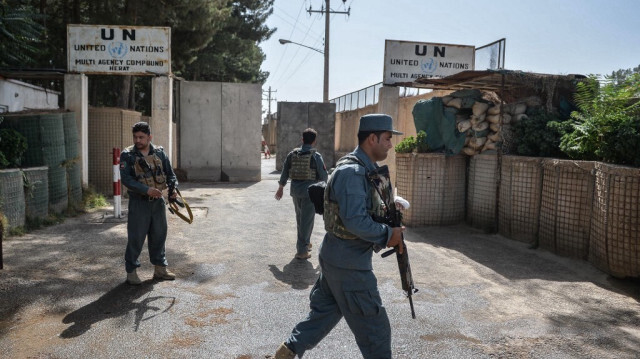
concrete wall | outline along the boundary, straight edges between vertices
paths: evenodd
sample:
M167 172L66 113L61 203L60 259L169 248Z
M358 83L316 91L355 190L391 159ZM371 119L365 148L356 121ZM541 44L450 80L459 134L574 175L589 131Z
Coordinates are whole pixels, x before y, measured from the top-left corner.
M222 147L222 179L228 181L261 181L261 161L260 154L261 132L261 104L262 90L260 84L250 84L222 83Z
M231 84L216 82L191 82L185 81L181 83L180 100L179 147L179 166L185 173L188 180L218 181L222 180L237 181L260 181L260 159L259 146L260 142L261 88L259 84Z
M452 91L434 91L423 95L407 97L399 97L399 92L398 88L385 86L380 89L379 102L375 104L362 108L350 111L341 112L336 115L335 135L336 137L336 160L353 150L357 145L357 135L360 117L367 114L378 113L384 113L393 117L394 127L403 133L403 135L395 135L392 141L394 146L408 136L416 136L416 131L412 113L415 103L422 99L426 99L437 96L445 96ZM392 183L395 183L395 152L392 148L386 160L379 163L381 165L388 165L391 173Z
M302 145L302 132L307 128L314 128L318 133L317 142L315 147L322 155L327 168L332 167L335 163L335 104L331 103L308 103L278 102L277 143L278 150L276 164L276 170L281 171L287 154L293 149Z
M51 90L47 90L41 87L11 79L6 79L0 78L0 113L5 112L14 112L32 109L59 109L58 102L59 92Z

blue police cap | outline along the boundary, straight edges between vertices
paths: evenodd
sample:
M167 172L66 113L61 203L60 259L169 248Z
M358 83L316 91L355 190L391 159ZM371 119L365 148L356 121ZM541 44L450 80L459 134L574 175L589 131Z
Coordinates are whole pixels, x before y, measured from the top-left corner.
M359 132L387 131L400 135L404 133L397 131L393 129L392 117L388 115L384 114L368 114L370 115L365 115L360 118L359 128Z

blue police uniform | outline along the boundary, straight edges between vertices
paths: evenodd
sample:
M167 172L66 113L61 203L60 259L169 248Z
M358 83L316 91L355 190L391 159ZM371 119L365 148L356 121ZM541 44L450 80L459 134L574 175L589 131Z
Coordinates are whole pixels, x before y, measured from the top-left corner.
M319 257L322 270L310 294L310 312L305 320L298 323L285 343L287 347L300 356L307 350L312 348L331 331L334 326L344 317L355 336L356 341L364 358L391 358L391 332L389 320L377 287L377 280L372 270L372 257L374 250L386 247L393 230L387 225L375 222L369 213L374 205L370 183L367 179L366 173L379 167L370 160L364 151L358 147L350 154L356 156L364 166L356 163L346 164L337 167L332 175L332 190L329 194L332 200L338 203L340 219L347 230L358 237L357 239L343 239L329 232L325 236L321 245Z
M315 208L308 195L308 186L319 181L327 181L328 175L321 153L315 152L312 155L311 167L315 164L315 170L316 174L315 179L309 180L299 180L291 179L290 195L292 196L296 215L297 229L297 238L296 249L299 256L307 253L311 235L314 227L315 212ZM287 156L284 162L279 184L285 186L290 176L292 157L295 151L291 151ZM310 152L313 147L309 144L303 144L299 152L302 153Z
M165 254L165 245L167 234L167 224L165 204L162 199L154 199L147 196L149 186L136 179L135 164L138 159L144 158L134 145L122 151L120 159L120 170L121 182L128 190L129 198L127 231L128 229L128 241L125 253L125 264L126 272L130 273L140 266L139 257L146 237L148 237L148 245L150 261L153 265L164 266L168 265ZM160 159L166 183L169 188L177 188L178 182L169 160L162 147L150 144L149 155L155 155Z

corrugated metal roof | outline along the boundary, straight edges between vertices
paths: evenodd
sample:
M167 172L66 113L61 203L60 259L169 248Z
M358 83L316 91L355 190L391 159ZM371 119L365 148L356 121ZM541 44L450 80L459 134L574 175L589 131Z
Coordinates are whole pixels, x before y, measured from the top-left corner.
M553 80L566 81L572 81L585 78L586 76L577 74L565 75L557 75L536 73L510 70L486 70L482 71L465 71L443 78L421 78L411 82L396 85L443 90L451 90L474 89L498 92L502 90L504 85L504 91L512 91L520 88L535 87L539 86L542 82Z
M0 76L9 79L63 79L67 71L63 69L22 69L0 68Z

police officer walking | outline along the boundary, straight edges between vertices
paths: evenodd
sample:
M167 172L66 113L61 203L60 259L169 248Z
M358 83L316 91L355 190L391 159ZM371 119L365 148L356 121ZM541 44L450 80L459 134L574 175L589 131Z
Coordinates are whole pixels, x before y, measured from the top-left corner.
M339 160L325 190L324 215L326 234L321 245L319 256L321 272L310 294L310 311L306 319L297 324L286 341L278 348L275 355L275 359L291 359L297 356L302 357L305 351L316 346L334 327L343 316L354 335L358 346L364 358L391 358L391 333L390 324L377 287L377 280L372 270L372 254L385 247L397 247L402 252L402 227L392 228L385 224L374 221L374 216L383 216L385 208L380 193L386 193L373 185L390 186L387 170L386 176L379 174L381 168L375 163L385 159L390 148L392 135L401 133L392 129L392 117L382 114L365 115L360 119L358 137L359 144L354 151Z
M163 191L168 190L168 197L176 198L175 190L178 183L170 162L162 147L153 145L150 127L147 122L137 122L132 129L134 145L127 148L121 153L120 162L121 183L127 187L129 197L127 230L128 234L128 240L125 255L125 267L127 274L127 284L138 285L142 283L135 270L140 266L139 257L146 237L148 237L148 246L150 261L155 267L153 278L159 280L175 280L175 275L167 270L168 263L165 256L165 244L167 233L167 224L165 204L163 198Z
M283 168L279 182L279 187L275 195L275 200L280 200L283 195L283 190L289 178L292 180L290 192L293 199L296 216L297 228L297 236L296 253L295 258L300 259L306 259L310 257L311 244L310 240L313 229L315 216L315 208L308 195L308 186L319 181L326 181L328 177L327 171L324 163L321 154L313 148L316 142L317 132L311 128L306 128L302 134L302 147L296 148L288 154L284 162Z

